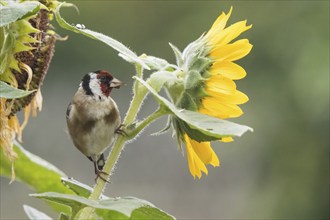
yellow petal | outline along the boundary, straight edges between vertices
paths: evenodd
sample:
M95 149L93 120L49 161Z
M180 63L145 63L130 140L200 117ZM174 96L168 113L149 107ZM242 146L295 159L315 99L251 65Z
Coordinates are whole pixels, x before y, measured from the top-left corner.
M227 60L228 61L234 61L242 58L248 54L251 50L252 46L247 39L243 39L235 42L234 43L216 47L210 54L210 57L216 60L217 61Z
M191 175L195 178L196 175L199 178L201 178L203 171L207 176L208 172L208 171L205 165L198 156L192 147L191 143L190 142L190 138L185 133L184 137L186 148L187 156L188 160L188 164Z
M211 87L207 86L205 89L206 93L211 97L215 97L222 103L237 104L241 104L245 103L250 99L245 94L237 90L230 94L221 93Z
M221 165L217 156L213 150L211 146L210 142L198 142L192 139L190 139L190 141L191 145L195 152L198 156L203 162L205 165L210 164L216 167L217 166Z
M233 138L231 137L224 137L219 141L224 142L232 142L233 140Z
M235 80L244 78L246 75L246 71L240 66L232 62L228 61L218 61L213 64L209 70L209 71L212 75L216 75L218 74L227 77L227 78Z
M240 34L249 29L253 26L252 25L246 26L246 22L248 21L244 20L246 21L241 21L234 24L228 27L216 35L216 39L215 37L212 42L215 46L216 47L227 44L239 36Z
M232 11L232 7L231 7L229 12L226 15L223 11L221 14L213 24L212 26L206 35L206 39L207 37L210 42L216 42L212 39L215 39L218 33L222 31L225 27L230 16Z
M205 81L207 87L211 88L214 92L224 93L227 94L232 94L235 90L236 92L236 85L234 81L228 78L221 75L215 75L213 76L212 76Z
M243 112L240 107L234 104L226 103L221 103L217 98L211 97L205 97L202 101L202 108L198 109L200 113L209 115L215 117L221 118L221 119L238 117L242 115L244 113Z

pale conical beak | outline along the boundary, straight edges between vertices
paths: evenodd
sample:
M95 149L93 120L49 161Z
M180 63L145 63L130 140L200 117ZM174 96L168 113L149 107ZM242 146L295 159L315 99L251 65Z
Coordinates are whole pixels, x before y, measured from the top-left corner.
M123 84L121 81L115 78L114 77L110 83L110 86L111 88L115 88L119 89Z

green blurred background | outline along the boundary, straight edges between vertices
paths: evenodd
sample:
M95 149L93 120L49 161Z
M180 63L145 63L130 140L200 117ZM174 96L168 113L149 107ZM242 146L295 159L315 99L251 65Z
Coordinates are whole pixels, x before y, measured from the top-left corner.
M329 217L329 1L111 1L73 1L81 11L79 15L72 9L64 9L62 15L71 23L80 23L93 30L102 32L121 41L139 54L144 53L161 57L173 63L175 59L167 42L172 43L181 49L207 31L221 11L228 12L231 4L234 8L229 24L246 19L254 27L240 37L249 39L254 46L250 55L238 62L249 72L246 78L237 82L238 88L248 94L250 101L242 107L246 114L233 121L254 127L254 132L247 134L231 143L214 143L213 146L223 165L219 168L209 167L209 175L197 181L190 176L186 159L176 148L176 143L170 133L158 137L148 135L163 127L166 120L160 120L148 127L138 139L126 146L105 193L109 196L121 196L130 195L146 199L180 219L239 219L243 218L256 219L282 218L287 219L325 219ZM44 99L43 110L36 118L31 118L28 126L24 132L23 144L27 149L51 162L71 177L90 185L94 184L93 164L74 148L66 132L65 114L66 108L83 75L92 70L107 69L128 85L112 93L120 108L123 117L131 98L132 75L135 69L118 57L116 52L100 42L63 30L54 22L57 32L64 36L69 34L69 40L57 43L55 55L42 89ZM1 177L1 219L25 219L22 204L29 204L55 217L54 213L41 201L27 196L33 191L17 181L8 186L9 180ZM155 109L156 103L149 96L139 117L144 118Z

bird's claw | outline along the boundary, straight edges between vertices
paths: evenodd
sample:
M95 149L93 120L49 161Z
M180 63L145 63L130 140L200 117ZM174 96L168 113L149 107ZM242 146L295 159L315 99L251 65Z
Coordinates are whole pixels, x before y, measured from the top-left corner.
M128 136L128 134L124 131L126 130L121 129L126 126L123 124L121 124L115 131L115 133L123 136Z
M96 183L98 178L99 178L105 182L110 183L107 179L102 176L102 174L108 176L109 176L109 174L105 172L101 171L97 171L99 172L96 172L96 176L95 181Z

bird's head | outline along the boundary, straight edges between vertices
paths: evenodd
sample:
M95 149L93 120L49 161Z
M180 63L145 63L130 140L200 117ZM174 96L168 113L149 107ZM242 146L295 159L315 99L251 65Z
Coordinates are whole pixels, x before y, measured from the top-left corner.
M83 77L82 81L81 86L87 95L94 96L102 96L109 97L111 92L113 88L119 88L124 84L119 80L115 78L114 78L112 74L104 70L99 70L87 74Z

